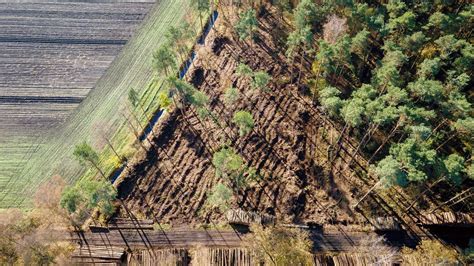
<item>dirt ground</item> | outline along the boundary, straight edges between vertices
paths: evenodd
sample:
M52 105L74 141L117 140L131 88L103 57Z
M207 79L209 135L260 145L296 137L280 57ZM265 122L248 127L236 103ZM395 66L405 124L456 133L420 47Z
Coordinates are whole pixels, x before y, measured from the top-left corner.
M127 171L127 176L119 187L119 195L131 212L138 216L152 218L161 223L170 223L174 226L214 222L221 220L224 216L217 211L202 211L207 194L218 180L212 164L212 154L227 142L246 160L247 165L255 168L264 178L238 194L232 205L246 210L275 215L278 221L283 223L352 224L365 220L348 206L364 192L359 184L354 183L357 173L344 167L344 159L335 160L331 172L328 161L329 143L338 141L332 124L321 117L321 111L310 102L308 88L298 85L298 69L290 69L284 50L280 50L286 29L281 28L282 23L277 21L277 16L264 12L259 18L259 27L255 42L241 42L220 30L213 30L207 38L205 46L197 48L197 59L186 77L195 87L210 96L210 107L218 119L220 127L210 119L200 119L192 107L185 107L183 112L176 110L166 115L158 127L153 140L156 149L152 149ZM273 77L266 91L260 91L252 89L248 78L239 78L235 73L238 63L245 63L255 71L264 70ZM244 137L239 137L238 130L231 122L233 113L239 110L246 110L252 113L255 123L254 131ZM231 86L238 88L241 98L232 105L225 104L223 98L225 89ZM310 62L300 62L300 68L309 68ZM223 17L216 24L217 29L222 29ZM351 153L343 148L339 153L347 156Z

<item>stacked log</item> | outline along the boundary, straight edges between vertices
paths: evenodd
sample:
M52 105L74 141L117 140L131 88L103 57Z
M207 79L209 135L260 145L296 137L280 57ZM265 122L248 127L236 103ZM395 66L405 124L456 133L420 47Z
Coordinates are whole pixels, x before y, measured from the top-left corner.
M393 217L377 217L371 221L371 223L376 231L397 231L401 230L401 227L399 222Z
M193 251L192 261L193 265L197 265L216 266L227 265L244 266L257 265L253 262L251 253L247 249L241 248L198 248Z
M104 265L120 265L125 252L124 247L99 246L88 246L84 245L76 249L71 256L72 262L82 265L88 265L92 264L97 265L97 264Z
M134 266L152 266L156 265L171 266L184 266L189 265L190 261L187 249L172 249L150 250L146 250L142 249L140 250L136 250L127 254L127 265Z
M153 230L153 224L154 224L153 220L145 219L147 220L133 220L126 218L115 218L108 223L108 229L111 230L115 230L134 229L149 230Z
M335 255L325 255L319 254L314 256L314 265L319 266L333 265L336 266L359 265L378 265L382 266L387 265L392 265L395 263L400 263L400 260L398 259L388 262L383 262L379 261L378 257L374 255L367 254L361 253L343 253Z
M244 211L240 209L233 209L226 212L226 217L227 221L231 224L248 225L253 224L270 225L275 224L275 217L270 215L263 214L259 214L255 212L250 212Z
M423 225L452 225L459 224L470 225L474 224L474 215L472 214L463 213L457 212L458 213L452 212L443 212L439 213L432 213L424 215L420 218L420 223Z

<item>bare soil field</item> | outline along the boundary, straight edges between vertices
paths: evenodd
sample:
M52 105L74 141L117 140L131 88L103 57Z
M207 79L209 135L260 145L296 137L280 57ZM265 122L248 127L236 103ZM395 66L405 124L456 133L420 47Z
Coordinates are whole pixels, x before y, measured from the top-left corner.
M13 188L11 182L20 178L19 170L23 168L30 154L37 149L41 138L48 132L62 124L95 86L151 8L154 3L88 3L84 2L54 3L0 3L0 192L0 202L10 201L0 205L9 206L11 200L16 195L11 195L9 200L4 199L6 192L12 190L17 191L18 187Z
M361 216L352 212L348 204L353 201L352 194L358 196L363 192L341 186L329 169L327 151L332 138L335 142L336 127L324 119L321 113L308 99L307 88L298 85L298 70L291 71L287 64L280 42L285 31L271 14L267 13L259 18L260 27L256 43L239 42L214 30L208 37L205 47L198 47L198 57L187 79L197 88L211 97L210 106L213 113L217 114L221 127L209 120L199 119L191 106L182 111L176 110L163 119L153 140L156 148L152 149L127 171L123 181L119 186L119 195L133 213L155 219L160 222L178 225L217 221L221 214L202 210L207 194L217 181L212 163L212 154L227 142L244 158L249 166L255 167L264 179L241 192L234 204L245 209L275 215L280 222L297 223L328 223L345 224L363 221ZM273 77L266 91L252 90L248 79L236 77L235 70L239 63L247 63L254 71L264 70ZM248 136L240 137L235 126L231 123L233 111L246 110L252 113L255 123L254 129ZM231 86L237 87L241 95L240 100L232 106L226 105L223 100L224 90ZM351 169L336 171L339 180L346 179L356 174ZM345 153L350 153L343 149L341 159L334 164L343 164ZM306 61L300 67L309 67ZM218 29L222 19L215 25ZM347 147L355 147L350 142Z

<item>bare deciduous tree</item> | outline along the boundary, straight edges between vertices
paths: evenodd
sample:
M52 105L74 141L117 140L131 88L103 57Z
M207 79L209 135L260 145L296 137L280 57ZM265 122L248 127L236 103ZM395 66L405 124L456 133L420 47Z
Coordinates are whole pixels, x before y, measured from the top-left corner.
M328 22L323 25L323 36L325 41L332 44L335 44L337 40L347 32L348 28L347 23L347 19L345 18L341 18L334 14L328 18Z
M111 138L112 133L114 128L112 123L111 122L103 121L98 121L93 124L93 135L94 133L93 141L93 145L96 149L100 150L102 149L107 145L119 159L123 161L123 160L122 156L120 156L115 148L112 143Z
M356 253L365 254L373 259L373 263L370 265L391 265L393 260L398 253L398 249L388 246L384 237L374 234L369 234L362 238L357 246L353 246L353 252Z

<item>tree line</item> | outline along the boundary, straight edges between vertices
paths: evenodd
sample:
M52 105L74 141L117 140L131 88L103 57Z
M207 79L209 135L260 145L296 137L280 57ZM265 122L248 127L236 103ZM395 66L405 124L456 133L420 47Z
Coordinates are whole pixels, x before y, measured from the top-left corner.
M474 5L464 2L429 1L417 2L394 0L385 2L325 1L319 4L309 0L302 0L296 5L289 1L283 1L281 12L291 15L294 29L287 38L287 55L291 65L304 60L312 61L312 75L307 75L305 82L310 86L314 101L320 104L328 115L343 125L341 134L355 136L359 142L357 149L352 155L351 163L358 152L364 154L370 165L370 174L379 178L378 185L387 186L399 185L403 187L413 183L442 181L457 186L464 184L469 187L474 177L474 167L472 163L472 151L474 131L474 123L471 94L474 56L474 48L469 39L472 32L466 29L473 26Z

